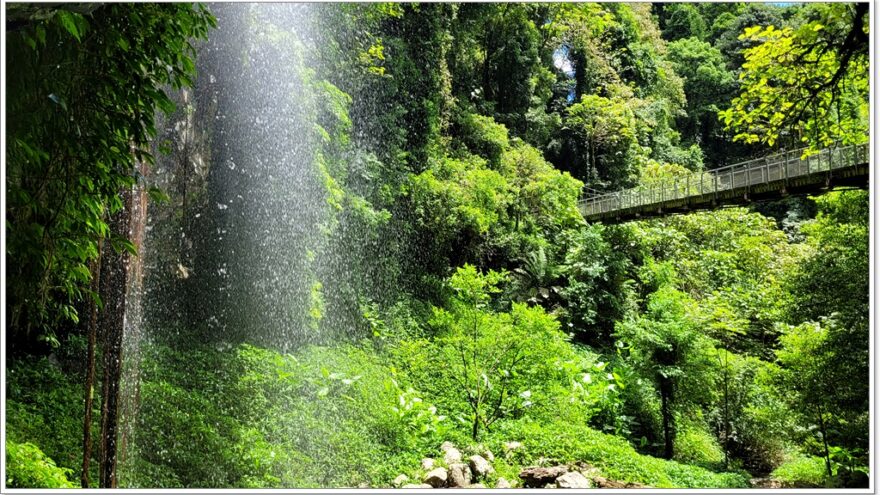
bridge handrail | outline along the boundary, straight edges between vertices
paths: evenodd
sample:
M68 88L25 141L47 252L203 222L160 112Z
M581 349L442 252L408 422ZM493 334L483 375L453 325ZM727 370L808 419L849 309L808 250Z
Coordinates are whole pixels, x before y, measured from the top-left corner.
M582 214L589 216L617 210L662 203L671 200L716 193L720 191L763 184L774 181L798 177L818 172L832 170L868 162L869 152L869 143L827 148L805 157L806 148L786 151L714 169L697 172L681 177L666 179L652 185L642 185L629 189L582 198L578 201L578 207Z

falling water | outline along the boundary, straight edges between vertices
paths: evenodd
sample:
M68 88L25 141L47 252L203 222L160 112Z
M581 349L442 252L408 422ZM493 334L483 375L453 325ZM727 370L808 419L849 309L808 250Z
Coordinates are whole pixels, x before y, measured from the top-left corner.
M352 273L344 253L334 253L328 235L335 223L334 208L328 205L334 183L321 162L319 133L315 122L320 98L313 82L315 60L306 60L314 50L315 10L323 7L304 4L218 4L210 7L219 24L197 51L198 77L191 90L169 92L179 107L174 115L160 118L154 153L158 157L148 182L168 194L167 202L150 204L145 238L143 314L130 332L138 341L154 339L186 345L196 342L215 344L223 350L243 341L287 351L311 343L328 343L348 330L337 322L325 322L324 292L336 286L330 273ZM138 391L128 388L127 395L135 398ZM129 375L126 383L137 383L136 377ZM348 301L348 306L357 307L357 301ZM128 417L137 412L130 407Z
M322 340L314 320L320 316L313 309L322 287L316 277L317 254L322 251L325 234L322 228L330 220L326 197L328 192L315 161L317 146L313 117L315 103L303 59L312 28L308 5L256 5L217 5L212 9L218 19L218 27L197 53L199 76L192 93L182 96L183 111L167 122L164 137L175 150L159 168L157 181L164 189L175 191L171 203L150 217L151 231L175 255L151 259L149 267L164 282L157 282L149 302L155 311L185 327L197 328L201 336L232 341L246 339L285 349L305 342Z

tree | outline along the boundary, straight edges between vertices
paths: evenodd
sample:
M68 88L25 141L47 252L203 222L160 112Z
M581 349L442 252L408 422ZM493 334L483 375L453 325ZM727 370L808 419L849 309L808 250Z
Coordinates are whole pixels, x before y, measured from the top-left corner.
M828 328L837 324L827 320L825 324L807 323L786 329L780 339L781 347L776 353L781 367L778 378L794 410L800 411L800 414L818 428L821 444L821 451L824 458L828 477L833 476L829 443L829 431L834 418L835 408L830 391L842 384L833 380L827 370L835 366L833 353L827 344Z
M626 99L593 95L584 95L579 102L570 107L568 117L564 123L565 128L570 130L581 152L587 156L587 170L576 173L589 185L625 186L630 182L634 168L632 163L638 146L636 138L636 122L632 107Z
M684 89L687 100L687 117L678 119L678 129L684 136L684 141L701 144L713 163L719 163L724 155L725 140L719 135L717 113L729 100L733 92L735 81L732 73L727 70L722 53L706 42L693 38L683 38L668 45L668 58L678 74L684 78Z
M867 142L868 136L868 102L869 78L867 4L830 4L813 7L806 22L798 27L755 26L747 29L740 37L759 44L745 50L744 72L740 75L742 93L732 101L731 108L718 114L728 129L736 132L734 140L749 143L804 145L816 150L838 144L854 144Z
M670 41L674 41L687 38L694 38L700 40L706 39L708 32L706 22L696 6L694 4L682 3L673 3L664 6L665 24L663 28L663 34L664 38Z
M500 292L498 285L505 277L504 273L491 271L482 274L469 264L457 269L448 282L453 292L446 308L434 308L434 315L430 322L437 332L435 342L443 356L443 373L455 383L470 409L471 437L477 441L481 429L487 429L497 421L531 405L532 388L539 387L551 372L544 367L552 366L550 358L559 350L564 341L558 322L540 308L513 303L510 313L491 310L492 295Z
M801 232L806 235L807 253L785 279L785 287L791 294L792 302L786 309L786 320L793 325L830 318L828 323L822 325L822 353L828 355L828 365L822 368L822 379L829 385L822 393L836 409L836 414L843 419L830 435L835 443L860 452L858 456L865 460L869 442L867 435L868 427L870 358L869 343L870 335L869 204L867 191L838 191L815 198L819 211L816 219L802 225Z
M711 342L694 319L694 301L671 284L671 267L659 265L656 270L660 285L659 289L648 296L645 314L619 322L616 328L616 336L629 348L629 357L648 379L653 381L660 396L665 458L672 458L675 444L677 408L687 401L699 400L698 392L705 392L707 388L709 361ZM689 394L679 393L686 388Z
M7 319L13 337L12 345L39 340L58 346L57 330L79 320L78 309L96 294L89 292L90 262L98 256L98 243L108 236L115 250L134 249L126 238L109 233L108 217L124 206L119 191L141 180L136 165L153 163L148 146L155 133L155 111L171 112L175 107L162 88L190 86L194 73L192 38L204 38L214 20L204 7L181 4L122 5L114 4L78 12L76 8L56 7L38 11L37 17L17 21L8 33L8 65L15 68L8 79L7 177L7 249L9 292Z

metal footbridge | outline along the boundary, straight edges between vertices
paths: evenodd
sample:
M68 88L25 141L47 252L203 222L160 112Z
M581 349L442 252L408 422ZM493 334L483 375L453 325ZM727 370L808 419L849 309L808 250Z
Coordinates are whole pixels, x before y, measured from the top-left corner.
M648 217L735 204L744 204L754 201L781 198L788 194L814 193L840 186L867 187L870 167L869 143L825 149L804 158L806 148L788 151L712 170L697 172L681 177L667 179L652 185L642 186L610 193L582 197L578 204L580 212L588 222L614 223Z

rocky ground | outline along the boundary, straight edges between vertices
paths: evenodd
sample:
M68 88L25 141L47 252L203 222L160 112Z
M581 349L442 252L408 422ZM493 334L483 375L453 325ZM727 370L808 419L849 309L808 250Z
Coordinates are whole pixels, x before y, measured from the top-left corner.
M483 449L482 454L474 454L465 459L459 449L449 442L445 442L441 445L442 459L425 458L421 460L420 479L412 480L407 476L402 474L393 480L393 485L398 488L582 488L648 488L644 485L610 480L602 476L599 470L585 463L546 466L539 465L523 468L516 479L507 480L503 477L493 477L495 457L491 451ZM518 442L509 442L504 444L505 455L509 455L523 446ZM495 478L493 486L486 486L490 478Z

